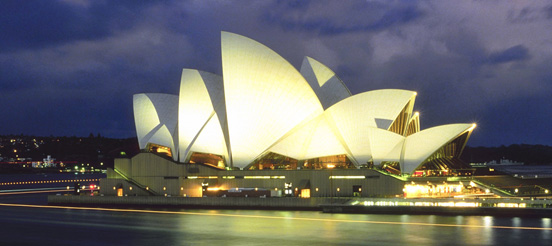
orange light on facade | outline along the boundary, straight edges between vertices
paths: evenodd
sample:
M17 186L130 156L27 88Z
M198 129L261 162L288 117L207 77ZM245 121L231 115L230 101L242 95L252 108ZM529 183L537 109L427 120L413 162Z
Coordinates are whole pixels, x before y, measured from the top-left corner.
M310 189L302 189L301 192L301 198L310 198Z

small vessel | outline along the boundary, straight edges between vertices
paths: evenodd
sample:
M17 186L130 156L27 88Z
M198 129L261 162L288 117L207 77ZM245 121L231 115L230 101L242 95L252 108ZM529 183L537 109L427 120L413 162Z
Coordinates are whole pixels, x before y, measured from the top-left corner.
M489 162L487 162L487 166L501 166L520 165L524 165L524 163L522 162L518 162L510 160L503 158L501 158L498 162L495 160L493 160Z

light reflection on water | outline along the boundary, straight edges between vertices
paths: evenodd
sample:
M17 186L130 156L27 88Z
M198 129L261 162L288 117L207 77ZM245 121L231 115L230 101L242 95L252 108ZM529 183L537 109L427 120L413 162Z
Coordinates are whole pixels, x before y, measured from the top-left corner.
M0 207L0 229L7 237L0 238L0 244L39 244L47 237L50 243L84 245L182 245L197 244L248 245L394 245L402 244L443 245L550 245L551 230L536 230L527 228L550 228L552 221L548 218L512 218L485 216L390 215L346 214L325 214L320 212L302 211L217 210L181 210L201 214L164 214L109 211L5 207ZM28 228L42 228L31 234ZM523 228L497 228L502 226ZM59 234L60 230L68 233ZM58 237L51 235L64 235Z

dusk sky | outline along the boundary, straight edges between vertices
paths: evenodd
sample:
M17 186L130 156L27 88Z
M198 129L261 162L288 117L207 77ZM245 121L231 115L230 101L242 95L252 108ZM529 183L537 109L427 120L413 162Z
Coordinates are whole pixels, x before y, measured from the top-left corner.
M136 136L132 108L132 95L138 93L178 93L181 69L189 68L222 74L220 50L220 31L228 31L247 36L268 46L299 69L304 56L313 57L335 71L354 95L369 90L392 88L418 91L415 110L420 112L422 129L449 123L477 123L477 127L468 143L469 146L494 146L516 144L552 144L552 1L382 1L176 1L24 0L0 2L0 134L19 134L45 136L87 136L91 133L108 137L123 138Z

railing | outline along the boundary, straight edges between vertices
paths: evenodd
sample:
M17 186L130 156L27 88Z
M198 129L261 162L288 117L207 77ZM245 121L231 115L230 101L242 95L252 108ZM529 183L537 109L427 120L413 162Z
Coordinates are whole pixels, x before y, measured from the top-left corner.
M127 176L122 172L119 170L115 168L113 170L124 179L128 182L129 182L141 189L151 194L151 195L155 195L155 196L159 195L158 193L152 190L148 189L143 185L139 183L133 179Z
M402 181L408 181L406 177L394 174L389 173L385 171L374 168L370 170L378 171L377 172L384 175L393 177Z
M484 187L487 188L495 193L495 191L499 191L497 192L504 194L502 195L512 196L516 196L508 191L501 189L497 187L486 184L478 180L474 179L472 181L476 184Z

